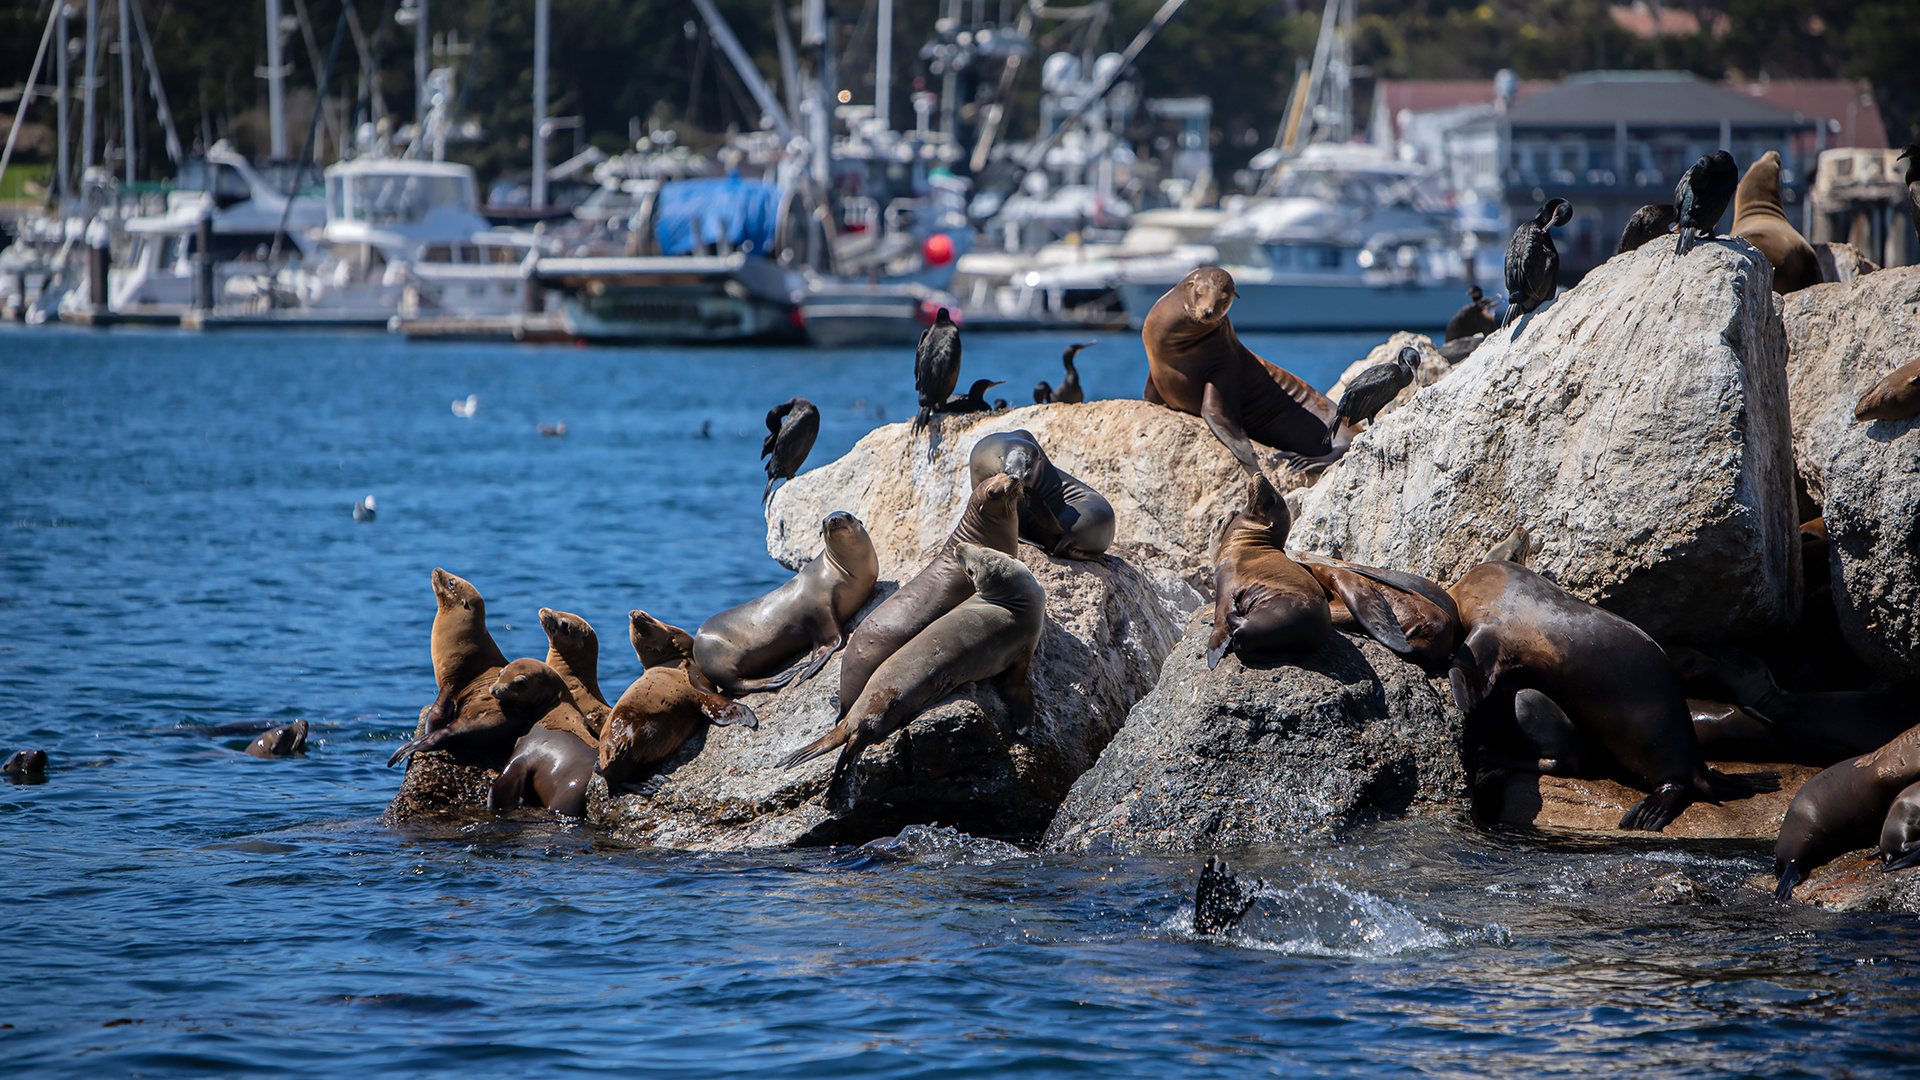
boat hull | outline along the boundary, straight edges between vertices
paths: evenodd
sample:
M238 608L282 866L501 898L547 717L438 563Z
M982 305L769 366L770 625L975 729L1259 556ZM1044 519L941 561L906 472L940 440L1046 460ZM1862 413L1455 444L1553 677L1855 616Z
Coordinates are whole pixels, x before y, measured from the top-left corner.
M564 321L568 334L587 340L617 342L804 341L792 287L783 272L762 260L733 257L674 257L551 258L539 260L533 277L537 284L562 292Z
M1237 298L1231 307L1231 320L1236 330L1256 332L1298 331L1413 330L1441 330L1466 302L1466 286L1461 282L1389 284L1263 283L1236 279ZM1120 287L1131 327L1139 329L1152 305L1178 282L1124 282Z

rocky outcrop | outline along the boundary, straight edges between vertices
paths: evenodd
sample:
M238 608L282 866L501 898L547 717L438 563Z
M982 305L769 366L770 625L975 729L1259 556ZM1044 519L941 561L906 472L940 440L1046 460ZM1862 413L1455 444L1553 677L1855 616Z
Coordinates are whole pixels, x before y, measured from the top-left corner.
M650 795L598 793L590 802L590 814L632 842L677 848L716 849L859 842L897 833L906 825L938 822L978 835L1037 836L1077 776L1089 767L1139 698L1148 693L1198 596L1170 571L1148 571L1129 558L1138 548L1118 544L1108 558L1087 562L1056 561L1023 544L1019 556L1048 592L1048 619L1032 665L1037 715L1027 736L1012 735L996 691L974 687L936 706L862 757L846 808L833 814L820 803L836 754L784 771L774 763L832 726L840 660L837 655L816 678L776 693L741 698L755 711L760 728L714 727L692 740L659 770L663 780ZM873 604L896 587L885 581Z
M768 508L768 550L775 559L792 568L803 564L818 543L819 522L834 509L851 511L865 523L879 553L882 579L897 579L915 572L952 529L970 492L968 457L975 442L985 434L1022 428L1032 431L1057 466L1093 487L1115 507L1118 542L1136 544L1135 556L1149 565L1177 570L1203 589L1211 580L1210 552L1221 526L1243 499L1242 472L1231 455L1198 418L1138 400L1107 400L1078 404L1034 405L1001 413L941 416L927 432L915 433L903 422L870 431L845 457L799 475L776 492ZM1270 471L1285 471L1278 453L1258 447Z
M1452 370L1452 366L1440 353L1428 336L1404 331L1394 333L1387 341L1371 350L1368 356L1349 365L1326 395L1337 404L1352 380L1363 372L1375 366L1393 362L1403 347L1414 347L1420 352L1420 362L1416 369L1414 381L1402 390L1375 415L1375 422L1408 403L1418 390L1435 382Z
M1496 333L1447 375L1363 433L1316 486L1298 495L1291 546L1452 581L1520 522L1532 530L1535 554L1529 562L1576 595L1632 620L1663 641L1718 641L1785 627L1796 614L1800 587L1783 338L1767 260L1742 240L1716 240L1680 259L1660 244L1612 258L1546 309Z
M1920 912L1920 869L1910 868L1889 873L1882 871L1875 850L1863 849L1839 856L1813 871L1806 881L1794 888L1794 901L1832 911ZM1770 892L1778 881L1771 874L1754 880L1754 886Z
M446 751L430 750L414 753L409 757L400 788L384 816L389 823L398 823L461 814L486 807L491 785L500 776L499 771L458 759ZM422 707L414 735L425 733L425 717L431 706Z
M1813 245L1816 257L1821 269L1823 282L1837 282L1846 283L1881 269L1879 265L1866 257L1850 244L1838 242L1828 242Z
M1289 839L1371 815L1465 810L1466 775L1460 756L1461 720L1443 687L1374 642L1335 633L1315 655L1251 667L1231 653L1211 672L1205 665L1205 642L1212 623L1211 611L1195 614L1152 693L1134 707L1124 727L1068 796L1045 835L1048 849L1067 851L1101 847L1160 850L1225 849Z
M1794 452L1801 479L1827 520L1834 606L1848 646L1881 676L1897 680L1920 679L1920 432L1914 431L1920 420L1857 422L1852 413L1861 396L1891 370L1914 359L1920 336L1920 267L1903 267L1872 273L1851 283L1818 285L1787 297L1785 316L1789 353Z
M1677 839L1776 839L1794 793L1820 769L1801 765L1731 763L1714 765L1723 772L1734 773L1771 770L1780 773L1782 790L1716 804L1697 801L1659 834L1619 832L1617 823L1630 808L1646 797L1646 793L1613 781L1512 774L1495 783L1484 784L1476 792L1476 809L1489 821L1551 830L1613 833L1642 840L1656 836Z

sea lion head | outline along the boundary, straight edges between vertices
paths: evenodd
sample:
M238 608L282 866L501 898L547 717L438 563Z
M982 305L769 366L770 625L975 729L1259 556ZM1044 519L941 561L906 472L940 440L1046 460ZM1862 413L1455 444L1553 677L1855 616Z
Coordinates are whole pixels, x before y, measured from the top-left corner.
M845 511L834 511L823 520L823 537L828 553L839 566L852 567L869 564L877 565L877 555L872 541L862 522L855 516Z
M1010 516L1016 514L1018 504L1024 500L1026 485L1020 477L1003 472L994 475L980 482L970 497L968 510L983 516Z
M560 651L598 650L597 633L584 619L577 615L544 607L539 610L539 621L551 644Z
M1045 455L1032 433L1024 428L1006 432L1002 437L1001 470L1030 487L1035 479L1035 471L1045 459Z
M1902 419L1915 415L1916 403L1920 401L1920 361L1908 364L1885 376L1865 393L1858 402L1854 411L1854 419L1859 422Z
M565 689L564 683L556 671L542 661L530 658L523 658L514 661L503 668L489 692L505 706L546 707L559 700Z
M1248 481L1248 507L1239 515L1247 522L1268 528L1276 545L1283 545L1290 530L1291 521L1289 508L1284 500L1263 474Z
M0 774L11 776L38 776L44 774L47 766L48 758L46 751L42 749L31 749L15 752L0 768Z
M635 609L629 612L630 639L637 656L646 667L681 662L693 656L693 637L684 629L661 622L643 611Z
M993 600L1005 599L1018 595L1030 582L1037 589L1037 583L1025 566L1016 559L1001 552L978 545L962 542L955 550L967 575L982 598Z
M437 602L441 610L463 608L485 618L484 601L475 587L465 580L436 567L432 572L432 583Z
M1189 319L1210 328L1224 321L1237 294L1233 279L1228 272L1218 267L1206 266L1191 271L1181 282L1184 312Z
M250 755L263 758L274 758L296 755L304 752L309 733L309 722L303 719L290 724L275 728L263 733L251 743L247 750Z

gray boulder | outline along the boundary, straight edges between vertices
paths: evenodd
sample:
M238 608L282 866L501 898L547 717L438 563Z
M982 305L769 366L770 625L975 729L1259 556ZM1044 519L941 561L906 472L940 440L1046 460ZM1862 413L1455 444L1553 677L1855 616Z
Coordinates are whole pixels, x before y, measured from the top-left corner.
M1893 680L1920 679L1920 434L1913 431L1920 420L1857 422L1852 413L1860 397L1887 373L1915 358L1920 335L1920 266L1872 272L1849 283L1822 284L1790 295L1785 306L1795 460L1809 496L1822 507L1828 529L1834 603L1848 647L1879 674Z
M1336 633L1318 653L1281 664L1250 666L1231 653L1209 672L1204 647L1213 615L1196 613L1152 692L1136 705L1095 766L1077 781L1047 831L1045 846L1058 852L1110 847L1125 850L1225 849L1292 839L1370 815L1467 811L1467 775L1460 755L1462 720L1444 687L1371 640Z
M1626 617L1663 641L1716 641L1783 628L1797 615L1800 581L1782 330L1767 260L1743 240L1716 240L1681 258L1654 244L1610 259L1549 307L1495 334L1452 371L1362 433L1316 486L1289 497L1297 512L1290 546L1452 581L1520 522L1533 531L1536 566L1574 594Z

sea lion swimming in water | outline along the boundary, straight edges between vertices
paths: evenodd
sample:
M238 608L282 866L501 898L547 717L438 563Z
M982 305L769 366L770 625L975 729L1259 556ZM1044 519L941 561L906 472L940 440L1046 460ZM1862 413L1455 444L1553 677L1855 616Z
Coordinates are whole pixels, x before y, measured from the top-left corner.
M819 431L820 417L817 407L805 398L795 397L770 409L765 418L769 434L764 438L761 456L766 458L765 467L767 482L763 495L763 505L767 503L777 480L792 478L799 471L815 442Z
M1740 178L1736 162L1728 152L1719 150L1703 156L1687 169L1676 185L1674 201L1677 229L1675 254L1684 256L1692 249L1697 236L1712 237L1717 224L1734 198Z
M915 383L919 407L911 426L916 431L926 427L934 413L941 410L957 384L962 358L962 350L959 332L948 310L942 306L938 312L934 322L923 331L916 346Z
M854 515L838 510L826 516L821 527L826 549L787 582L763 596L718 613L702 623L694 638L694 656L706 676L730 695L777 690L797 679L803 681L815 675L845 640L845 628L870 597L878 578L878 558L866 529ZM812 650L785 671L780 668L811 644Z
M1000 473L977 481L959 520L927 565L874 608L851 632L840 666L836 716L843 719L862 695L872 675L883 662L938 619L975 594L975 587L958 554L960 544L970 543L1013 555L1017 548L1024 488L1018 478Z
M488 809L499 812L527 805L546 807L565 817L584 817L588 786L595 765L596 739L581 711L575 706L566 680L548 664L528 659L516 661L504 670L494 692L509 710L540 711L540 716L515 743L509 761L489 790Z
M844 745L823 797L829 805L835 804L864 749L903 728L928 707L965 684L994 680L1018 735L1031 724L1034 706L1030 676L1031 659L1045 625L1045 592L1029 570L1009 555L964 542L956 552L977 592L936 620L877 667L856 703L830 732L786 757L779 765L788 769Z
M1547 201L1530 221L1522 222L1513 233L1505 256L1504 271L1508 295L1505 324L1510 324L1520 317L1532 312L1553 299L1556 293L1560 259L1549 229L1564 226L1571 218L1571 205L1564 199L1555 198Z
M1920 414L1920 360L1914 360L1896 369L1880 380L1861 397L1854 411L1855 421L1864 422L1879 420L1898 421Z
M262 733L244 750L248 755L263 759L269 759L304 754L309 731L308 721L301 719L292 723L274 728Z
M635 772L674 753L702 724L737 725L757 730L757 717L747 705L723 697L694 662L694 638L683 629L663 623L638 609L630 612L630 641L645 670L627 689L615 707L598 750L598 770L614 787L626 782Z
M29 749L15 752L0 767L0 776L4 776L10 783L39 784L45 782L45 774L48 763L48 755L44 749Z
M1822 282L1822 274L1818 259L1812 247L1787 219L1780 195L1781 160L1778 152L1770 150L1753 162L1737 186L1730 234L1748 241L1764 254L1774 269L1773 291L1784 295Z
M1794 887L1814 869L1841 853L1878 844L1889 809L1897 797L1909 786L1920 780L1920 726L1915 726L1874 751L1838 763L1809 779L1794 796L1782 825L1776 847L1775 872L1780 878L1774 894L1777 901L1789 899Z
M543 607L538 612L539 620L551 646L544 662L557 673L566 685L568 699L581 714L592 736L597 738L602 725L611 712L611 707L602 694L597 679L598 649L597 633L582 616Z
M997 474L1006 473L1022 481L1023 499L1020 510L1020 537L1054 556L1083 560L1097 558L1112 544L1117 526L1112 505L1094 489L1054 465L1034 435L1024 428L982 436L969 453L970 477L976 485Z
M1677 220L1678 212L1671 203L1642 205L1627 221L1616 247L1616 255L1636 250L1652 240L1669 233Z
M1251 476L1260 471L1251 440L1300 457L1329 460L1343 452L1355 433L1336 424L1334 403L1293 374L1258 357L1238 340L1227 314L1236 294L1232 277L1219 267L1201 267L1191 272L1155 303L1143 322L1142 336L1150 370L1143 399L1200 417Z
M1623 815L1618 828L1660 831L1696 800L1720 801L1778 789L1777 773L1722 774L1705 766L1673 668L1657 644L1631 622L1577 599L1520 563L1503 561L1475 565L1450 589L1465 635L1449 675L1455 704L1482 728L1499 729L1503 717L1523 734L1557 725L1557 715L1584 741L1590 741L1628 773L1650 785L1654 792ZM1525 689L1539 695L1514 702Z

